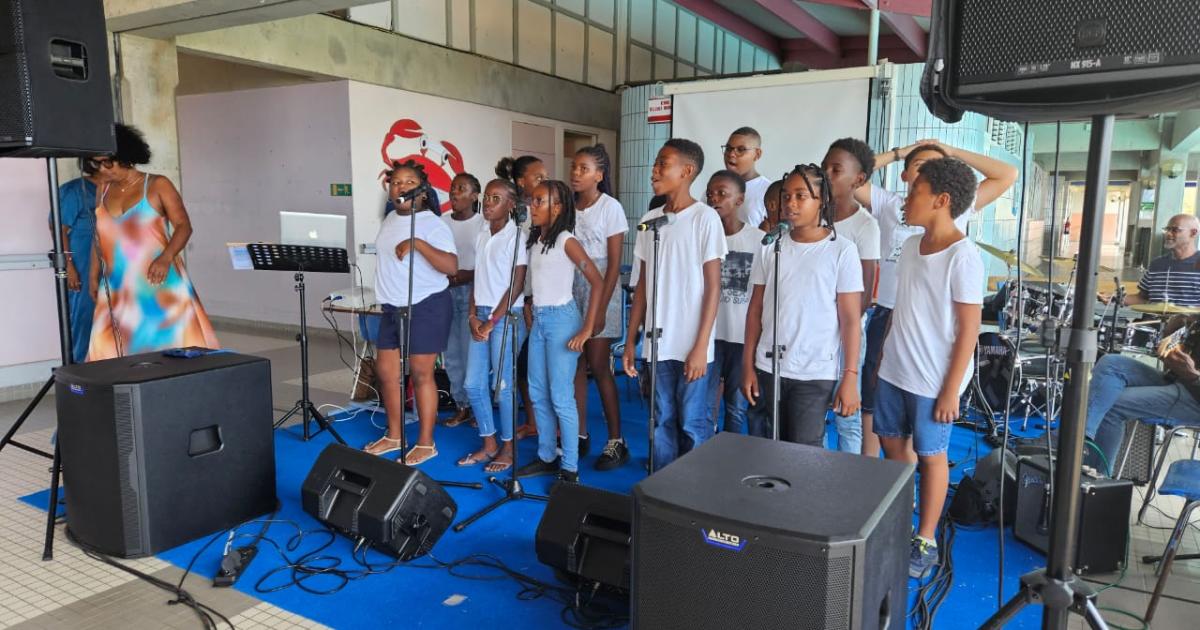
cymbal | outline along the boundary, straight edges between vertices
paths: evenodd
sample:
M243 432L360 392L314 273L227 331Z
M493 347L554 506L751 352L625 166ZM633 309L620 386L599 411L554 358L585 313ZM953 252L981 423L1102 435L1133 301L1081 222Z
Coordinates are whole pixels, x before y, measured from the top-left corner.
M1128 308L1133 311L1148 314L1160 314L1164 315L1171 314L1182 314L1187 315L1200 314L1200 307L1188 307L1165 302L1163 303L1154 303L1129 305Z
M1074 265L1076 261L1076 257L1054 257L1053 260L1056 265ZM1103 265L1098 265L1097 270L1104 273L1114 273L1116 269ZM1069 273L1070 270L1070 266L1065 267Z
M1014 253L1006 251L984 242L977 241L976 244L981 250L997 258L1005 263L1009 267L1019 266L1023 273L1033 276L1042 276L1038 269L1032 265L1019 260Z

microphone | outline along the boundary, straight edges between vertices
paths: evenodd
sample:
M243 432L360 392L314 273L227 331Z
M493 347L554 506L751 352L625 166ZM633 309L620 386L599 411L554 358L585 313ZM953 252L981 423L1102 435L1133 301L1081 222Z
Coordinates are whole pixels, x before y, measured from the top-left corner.
M522 202L518 202L513 208L511 212L511 218L515 223L519 224L525 221L528 213L528 205Z
M672 225L677 219L677 213L665 213L657 218L649 219L637 225L637 230L644 232L650 230L656 230L662 227Z
M398 195L393 200L393 205L398 205L406 201L414 200L424 193L423 187L418 187Z
M773 244L776 241L783 235L790 232L792 228L790 221L782 220L764 236L761 242L764 246Z

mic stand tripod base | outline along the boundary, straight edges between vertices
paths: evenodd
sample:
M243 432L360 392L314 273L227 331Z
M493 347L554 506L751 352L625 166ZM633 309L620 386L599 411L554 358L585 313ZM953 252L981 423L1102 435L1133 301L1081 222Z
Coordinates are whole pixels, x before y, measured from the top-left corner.
M501 480L494 476L488 476L488 482L504 490L504 496L452 527L455 532L461 532L480 519L498 508L512 501L523 499L531 499L546 502L550 501L548 496L525 492L519 478L514 478L507 480Z
M1031 604L1040 604L1049 611L1053 611L1063 615L1072 612L1081 615L1091 629L1098 630L1107 630L1108 627L1095 605L1096 593L1088 584L1072 576L1064 581L1051 578L1043 568L1022 575L1020 579L1021 586L1017 594L990 618L979 627L982 629L999 629L1003 627L1024 608Z

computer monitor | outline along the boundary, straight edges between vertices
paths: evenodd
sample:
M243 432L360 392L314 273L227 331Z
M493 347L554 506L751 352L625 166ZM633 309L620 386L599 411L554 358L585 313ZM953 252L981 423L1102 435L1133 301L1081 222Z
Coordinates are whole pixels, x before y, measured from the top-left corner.
M281 242L286 245L304 245L339 248L346 248L347 236L347 218L342 215L280 211Z

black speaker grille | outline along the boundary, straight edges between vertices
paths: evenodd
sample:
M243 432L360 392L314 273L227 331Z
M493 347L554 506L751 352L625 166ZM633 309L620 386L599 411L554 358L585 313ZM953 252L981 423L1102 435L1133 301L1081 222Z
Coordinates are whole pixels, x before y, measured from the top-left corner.
M958 0L959 39L956 48L959 79L962 83L1016 77L1019 68L1050 63L1049 74L1070 73L1070 67L1062 62L1087 59L1113 60L1116 64L1103 63L1103 69L1114 69L1124 57L1144 56L1142 64L1153 66L1184 62L1200 55L1200 13L1194 3L1175 0L1143 0L1137 3L1114 0ZM1077 47L1076 31L1082 21L1106 19L1106 43L1095 47Z
M1126 423L1124 436L1117 460L1111 464L1114 470L1112 472L1115 476L1120 468L1120 479L1127 479L1133 481L1135 485L1144 485L1148 482L1151 475L1154 452L1154 446L1156 427L1153 425L1138 421Z
M125 548L129 550L138 550L142 549L140 523L141 523L139 497L141 493L138 487L138 480L131 476L131 471L139 467L131 465L130 459L136 457L135 448L133 400L131 393L118 389L114 394L115 429L117 445L118 474L122 515L122 521L125 525L123 531Z
M8 97L0 98L0 141L23 142L33 136L32 105L26 106L31 97L31 92L25 48L25 37L22 13L21 0L0 0L0 89L15 89L16 94ZM11 36L11 41L4 41Z
M813 544L805 553L777 548L752 540L739 552L715 548L704 541L700 526L688 527L648 515L644 510L639 515L635 559L637 564L635 594L637 599L636 622L637 627L660 629L729 627L729 621L736 618L738 628L851 628L852 556L830 557Z

